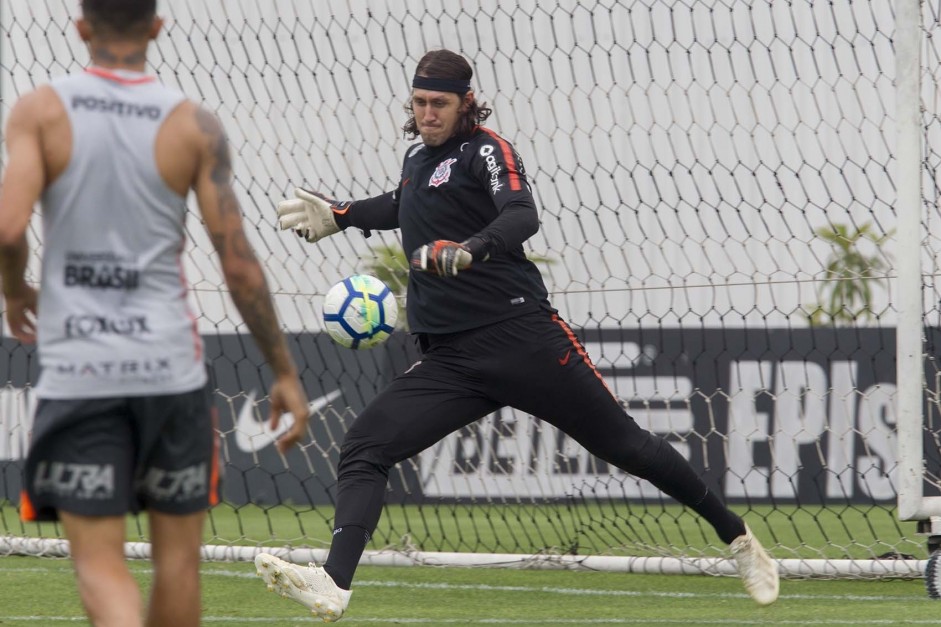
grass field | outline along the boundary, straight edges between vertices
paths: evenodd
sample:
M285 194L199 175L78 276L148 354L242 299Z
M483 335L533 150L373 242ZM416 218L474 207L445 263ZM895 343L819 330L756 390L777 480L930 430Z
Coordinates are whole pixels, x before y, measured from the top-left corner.
M512 625L516 626L593 625L924 625L941 623L941 604L926 597L922 581L783 581L779 602L767 608L757 607L744 593L736 579L695 576L658 576L587 572L486 570L447 568L389 568L363 567L358 573L350 609L341 623L349 627L375 625ZM0 557L0 624L4 627L73 624L85 624L67 560L15 557ZM268 593L250 563L216 563L203 566L204 624L233 627L258 625L289 626L311 625L313 620L302 607ZM147 562L131 562L142 583L150 577Z
M738 580L729 577L645 575L616 573L494 569L362 567L358 572L351 607L341 625L870 625L941 624L941 602L927 599L922 581L783 580L779 602L768 608L757 607L745 594ZM925 558L924 539L914 534L914 523L898 523L891 511L883 508L830 510L803 506L792 510L751 508L745 516L777 557L870 557L890 548ZM515 526L518 552L536 551L558 538L567 543L574 532L586 554L601 536L533 521L553 519L526 508L510 508L483 526L469 508L445 508L434 515L409 508L389 508L372 548L378 548L404 534L424 545L423 538L461 538L444 547L421 546L425 550L457 550L472 545L489 546ZM0 556L0 627L85 623L68 559ZM314 620L298 605L267 592L250 563L206 563L203 568L204 625L310 625ZM225 506L215 509L206 537L207 543L327 547L331 511L295 511L287 507L234 509ZM610 508L605 518L631 520L633 525L623 533L644 535L643 543L683 544L708 553L711 540L694 517L670 506L612 513ZM22 525L13 506L0 506L1 533L57 537L55 525ZM129 518L128 540L146 539L146 525ZM142 583L149 579L149 563L131 562Z
M712 529L699 518L677 505L651 505L644 507L624 505L606 505L603 512L598 505L579 505L575 514L564 506L502 506L474 507L450 505L387 507L369 549L407 546L425 551L489 552L533 554L547 552L597 554L661 555L665 553L725 556ZM819 506L753 506L747 509L736 508L777 558L832 559L867 559L891 552L910 554L922 560L927 557L924 538L915 534L915 522L900 523L892 509L881 506L826 508ZM329 547L333 512L330 507L305 508L244 506L237 508L224 504L213 509L204 537L207 544L260 546ZM12 504L0 504L0 534L37 537L59 537L59 529L53 524L23 524ZM145 542L148 534L144 518L129 519L128 540Z

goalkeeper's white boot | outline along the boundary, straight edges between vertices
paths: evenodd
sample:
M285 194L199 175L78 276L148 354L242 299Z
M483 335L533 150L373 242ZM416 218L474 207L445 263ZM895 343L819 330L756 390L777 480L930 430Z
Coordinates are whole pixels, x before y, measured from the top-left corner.
M298 566L262 552L254 559L258 575L262 577L269 589L306 607L315 615L327 623L338 621L346 610L352 591L340 589L323 568L317 567L312 563L307 567Z
M760 605L769 605L777 599L779 594L779 575L777 565L757 539L746 525L746 533L732 541L730 547L732 555L736 563L738 572L749 595Z

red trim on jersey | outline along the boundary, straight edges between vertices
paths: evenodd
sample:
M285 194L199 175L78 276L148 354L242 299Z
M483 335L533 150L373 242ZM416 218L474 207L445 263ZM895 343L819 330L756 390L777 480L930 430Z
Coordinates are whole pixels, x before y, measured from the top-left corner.
M518 191L522 189L518 169L518 165L514 157L513 151L508 142L493 131L484 127L477 127L483 132L487 134L496 141L502 152L505 161L507 165L510 189L514 191Z
M561 327L571 342L577 354L581 357L583 361L592 371L612 397L616 400L619 400L608 386L604 379L591 360L584 348L578 340L574 333L564 320L563 320L556 314L552 314L551 320ZM568 361L570 353L566 353L564 357L559 360L560 364L564 366Z
M92 75L126 85L135 85L149 83L155 81L157 77L151 76L142 76L134 78L126 77L107 69L93 66L85 69L85 72Z

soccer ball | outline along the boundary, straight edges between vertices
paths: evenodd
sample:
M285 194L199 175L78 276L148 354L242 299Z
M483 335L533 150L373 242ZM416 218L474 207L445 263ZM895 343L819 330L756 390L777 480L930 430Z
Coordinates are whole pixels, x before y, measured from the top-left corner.
M344 279L333 286L326 294L323 309L323 318L326 330L333 340L345 347L355 349L364 349L371 348L384 342L394 330L398 311L395 295L381 280L369 275L354 275Z

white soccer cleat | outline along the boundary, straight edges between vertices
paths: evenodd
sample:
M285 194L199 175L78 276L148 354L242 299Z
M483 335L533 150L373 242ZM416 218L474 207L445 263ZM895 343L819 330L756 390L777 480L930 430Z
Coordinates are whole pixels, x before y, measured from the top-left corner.
M771 558L764 548L746 525L746 533L732 541L730 547L732 555L736 563L738 572L749 595L760 605L769 605L777 600L779 593L779 575L777 565Z
M346 610L352 592L338 587L324 569L311 564L307 567L298 566L262 552L254 560L258 574L263 578L269 590L305 606L315 615L327 623L338 621Z

